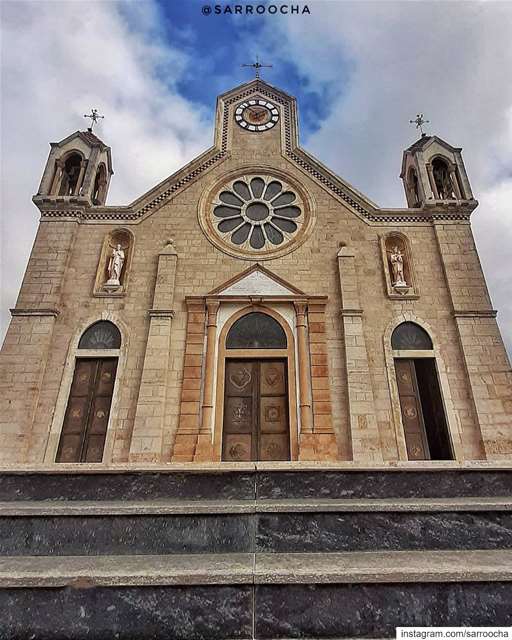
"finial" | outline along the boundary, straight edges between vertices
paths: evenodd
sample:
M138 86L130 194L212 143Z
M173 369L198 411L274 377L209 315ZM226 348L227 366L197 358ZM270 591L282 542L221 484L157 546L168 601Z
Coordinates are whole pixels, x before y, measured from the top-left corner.
M420 129L421 135L421 137L425 137L426 135L423 130L422 126L427 123L430 123L430 121L424 119L424 115L422 114L417 114L416 118L414 120L410 120L411 125L412 124L416 124L416 129Z
M272 65L268 65L260 63L259 60L259 56L256 56L256 62L251 64L242 64L241 67L249 67L254 68L255 72L255 75L256 79L260 79L260 69L263 68L272 68Z
M103 119L104 117L105 116L99 114L97 109L92 108L94 109L91 109L91 114L87 115L87 114L83 116L86 118L91 118L91 126L87 128L88 131L92 133L94 124L96 124L99 118Z

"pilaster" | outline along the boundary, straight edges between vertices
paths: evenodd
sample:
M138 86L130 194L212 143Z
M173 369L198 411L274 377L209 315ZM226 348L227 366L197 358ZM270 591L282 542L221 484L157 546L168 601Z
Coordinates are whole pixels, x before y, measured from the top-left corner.
M11 310L12 318L0 356L0 436L2 443L0 450L0 460L7 462L42 461L57 392L48 383L46 373L56 320L59 314L62 289L75 239L77 222L41 222L36 237L15 309Z
M157 275L152 308L149 312L149 329L138 399L130 447L129 462L161 462L161 457L167 389L167 377L169 368L171 349L171 335L175 278L178 256L171 241L158 255Z
M496 320L496 312L493 310L469 224L433 222L447 284L453 307L453 314L470 386L476 417L481 434L487 460L498 460L508 458L512 452L512 434L510 428L512 421L512 372Z
M172 458L172 462L193 462L200 430L201 404L201 384L205 335L206 309L204 300L193 299L186 300L188 314L186 335L185 356L178 428L174 444Z
M345 345L345 361L347 376L349 410L353 460L357 462L377 463L383 460L372 386L363 323L363 312L361 308L354 252L347 247L342 247L338 253L338 264L342 303L341 311Z

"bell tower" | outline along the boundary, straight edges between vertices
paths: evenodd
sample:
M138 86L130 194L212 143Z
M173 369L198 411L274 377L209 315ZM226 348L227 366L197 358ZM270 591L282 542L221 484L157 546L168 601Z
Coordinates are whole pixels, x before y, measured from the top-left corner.
M63 204L70 203L87 207L105 205L110 179L113 174L110 148L101 141L90 128L86 131L77 131L58 143L50 143L51 148L38 192L32 199L36 205L48 204L52 202Z
M461 148L455 148L437 136L430 136L423 133L420 139L404 151L400 177L403 181L407 202L409 208L422 208L426 206L445 206L464 205L474 207L478 204L474 199L461 155Z

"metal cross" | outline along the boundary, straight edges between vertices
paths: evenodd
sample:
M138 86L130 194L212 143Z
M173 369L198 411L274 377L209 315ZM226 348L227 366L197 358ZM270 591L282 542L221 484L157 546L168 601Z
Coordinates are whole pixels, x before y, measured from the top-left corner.
M85 118L91 118L91 125L92 126L88 127L88 131L92 132L94 124L96 124L99 118L103 120L104 116L99 114L97 109L92 108L90 115L84 115Z
M430 121L424 119L424 118L423 114L417 114L416 119L410 121L411 124L416 124L416 128L418 129L419 127L422 137L426 135L423 130L422 126L427 123L430 123Z
M259 56L256 56L256 62L251 64L242 64L241 67L250 67L255 69L255 74L256 79L260 79L260 69L263 68L272 68L272 65L261 64L259 61Z

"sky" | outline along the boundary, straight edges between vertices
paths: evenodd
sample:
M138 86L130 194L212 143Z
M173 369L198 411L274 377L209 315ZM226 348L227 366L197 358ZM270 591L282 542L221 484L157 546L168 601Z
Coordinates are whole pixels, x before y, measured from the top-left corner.
M413 2L314 0L307 2L258 2L266 11L260 15L247 15L249 2L238 1L243 15L207 13L205 0L105 2L3 0L0 4L1 29L0 84L0 168L1 172L0 247L0 340L6 330L37 229L39 212L32 203L49 151L49 144L87 126L83 117L93 106L105 115L96 132L112 149L114 169L107 205L127 204L181 167L212 144L215 96L254 77L241 63L252 63L257 55L273 68L263 70L263 78L298 98L301 145L382 207L406 207L399 175L402 153L419 136L409 121L422 111L430 122L426 130L461 148L473 191L480 204L472 216L473 232L507 349L512 352L512 2L473 1ZM278 6L278 14L270 14L270 5Z

